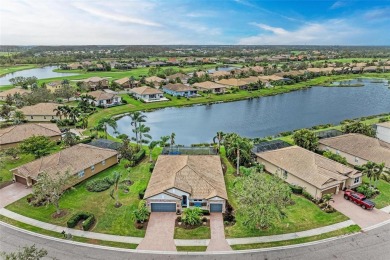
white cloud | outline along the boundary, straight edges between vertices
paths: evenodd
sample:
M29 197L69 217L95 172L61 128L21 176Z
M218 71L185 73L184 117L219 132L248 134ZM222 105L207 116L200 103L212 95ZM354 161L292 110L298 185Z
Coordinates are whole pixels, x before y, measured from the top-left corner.
M347 5L347 2L343 1L337 1L329 8L332 9L337 9L343 7Z
M239 40L237 44L250 45L286 45L297 44L301 45L310 44L318 44L322 45L331 44L346 44L350 40L362 32L358 29L352 28L343 20L333 19L335 20L328 20L321 23L308 23L295 30L287 30L283 28L273 27L265 24L251 23L265 31L265 32L255 36L246 37ZM351 45L360 43L349 42Z

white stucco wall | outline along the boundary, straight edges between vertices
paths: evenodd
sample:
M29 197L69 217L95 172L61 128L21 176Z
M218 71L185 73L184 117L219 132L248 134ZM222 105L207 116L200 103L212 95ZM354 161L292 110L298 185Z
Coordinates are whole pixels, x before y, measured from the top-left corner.
M377 125L377 130L376 134L377 138L385 142L390 143L390 128L385 127L383 126Z

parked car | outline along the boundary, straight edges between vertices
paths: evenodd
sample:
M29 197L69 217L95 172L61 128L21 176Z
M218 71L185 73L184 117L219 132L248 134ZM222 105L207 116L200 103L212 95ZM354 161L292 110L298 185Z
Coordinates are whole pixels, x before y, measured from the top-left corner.
M364 209L371 210L375 207L375 203L367 199L366 196L360 193L355 192L351 190L346 190L344 193L344 198L347 200L349 200L360 206Z

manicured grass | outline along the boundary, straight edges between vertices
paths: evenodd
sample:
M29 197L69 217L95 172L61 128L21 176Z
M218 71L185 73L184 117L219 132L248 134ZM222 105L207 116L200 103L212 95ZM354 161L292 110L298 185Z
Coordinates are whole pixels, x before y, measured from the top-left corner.
M6 66L1 66L0 69L0 76L2 76L6 74L18 71L39 67L39 65L35 64L27 64L25 65Z
M252 237L273 235L277 234L290 233L312 229L337 223L347 220L347 217L338 212L332 213L325 213L315 204L303 197L292 195L292 198L295 203L294 205L288 206L285 212L287 216L280 222L275 224L266 230L252 229L244 225L242 221L239 217L236 217L236 225L225 227L225 233L226 237ZM225 175L225 181L227 188L229 202L236 210L238 207L233 192L233 186L235 177L234 174L235 169L233 167L227 159L225 155L225 151L222 147L221 152L223 161L227 166L227 171Z
M203 226L198 227L193 229L186 229L179 227L175 227L174 238L177 239L210 239L211 237L211 232L209 227Z
M381 179L380 179L377 184L377 188L378 188L380 192L381 193L374 198L370 200L374 201L376 204L376 208L383 208L390 205L390 183L387 182ZM363 181L369 183L369 179L365 176L363 179Z
M4 216L0 215L0 221L4 222L17 227L36 233L53 237L58 238L63 238L63 234L61 233L56 232L48 230L47 230L17 221ZM139 245L135 244L123 243L120 242L108 241L93 239L83 237L73 236L71 241L75 241L79 242L92 244L106 246L122 248L134 249Z
M177 251L190 252L205 252L207 248L207 246L176 246Z
M109 195L111 189L98 193L87 191L85 186L86 181L67 191L60 200L60 207L68 212L66 216L55 219L51 217L55 210L53 206L43 207L36 207L30 206L24 198L8 206L7 209L31 218L61 226L65 226L68 219L74 214L80 211L87 211L93 213L97 220L97 225L90 231L118 235L142 237L146 234L144 230L135 229L134 222L133 211L137 208L139 201L138 193L146 188L151 175L149 169L150 164L146 157L143 162L137 166L128 170L124 168L125 161L102 172L88 179L88 180L110 176L116 171L121 173L121 180L125 179L129 179L134 182L129 188L131 190L127 194L120 190L119 195L119 200L123 205L119 208L114 208L114 201Z
M319 235L309 237L301 238L290 240L273 242L265 243L248 244L242 245L231 245L232 249L237 250L246 250L253 249L266 248L282 246L305 243L320 240L338 236L350 234L358 232L362 229L357 225L351 225L351 226L338 230L326 233Z

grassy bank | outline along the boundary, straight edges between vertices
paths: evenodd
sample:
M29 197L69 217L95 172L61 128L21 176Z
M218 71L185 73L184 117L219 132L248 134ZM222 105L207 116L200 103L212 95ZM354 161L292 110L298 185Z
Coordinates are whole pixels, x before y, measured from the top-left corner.
M25 64L27 65L23 65L7 66L0 66L0 77L6 75L4 74L12 73L18 71L35 68L39 67L41 65L35 64Z
M211 232L209 227L203 226L198 227L193 229L186 229L179 227L175 227L174 235L174 239L210 239L211 237Z
M188 252L205 252L207 248L207 246L176 246L177 251Z

